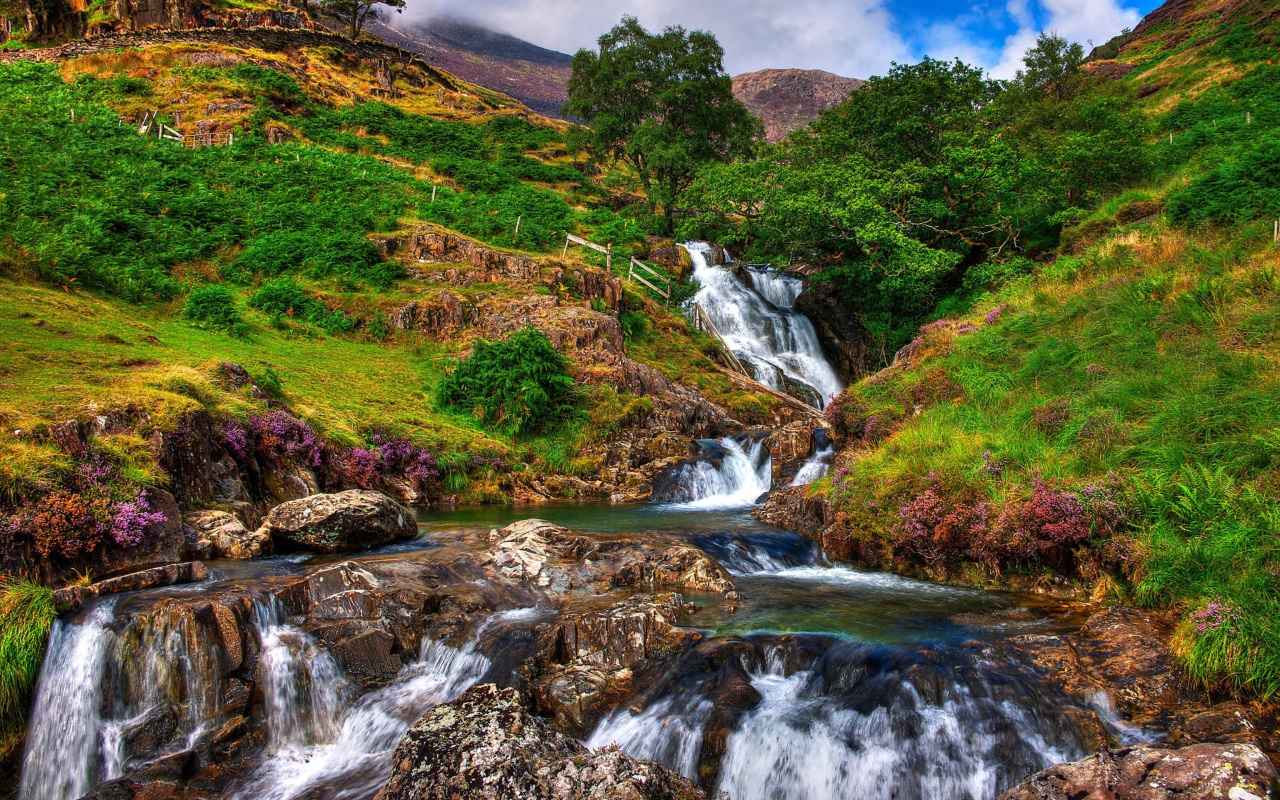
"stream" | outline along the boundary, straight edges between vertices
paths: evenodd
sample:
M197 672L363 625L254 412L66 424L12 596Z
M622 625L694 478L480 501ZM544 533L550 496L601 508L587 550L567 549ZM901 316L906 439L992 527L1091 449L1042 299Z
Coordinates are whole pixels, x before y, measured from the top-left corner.
M660 540L695 546L729 570L742 600L731 610L720 596L681 592L695 611L680 624L703 631L705 639L656 674L645 674L630 700L609 710L584 738L591 748L611 745L679 771L733 800L927 800L933 798L988 800L1036 770L1085 754L1082 735L1064 712L1076 707L1035 671L1002 654L999 641L1014 634L1064 631L1079 623L1062 609L1031 597L947 586L831 564L817 545L799 535L760 523L750 512L772 487L770 455L758 433L701 441L699 454L659 477L651 503L628 505L557 503L530 508L482 507L421 513L419 539L351 557L295 555L210 563L212 577L202 584L147 590L94 600L54 623L33 706L19 792L20 800L77 800L105 781L129 775L170 775L205 770L209 795L239 800L353 800L372 797L390 775L395 745L422 713L483 681L518 686L520 663L531 655L538 629L562 612L518 585L478 625L457 625L450 639L422 636L416 658L398 655L384 679L361 681L346 673L316 632L369 613L332 603L320 618L299 614L297 586L339 568L343 581L372 585L409 576L428 592L448 583L475 607L495 593L486 580L454 574L435 554L478 552L494 529L535 516L604 542ZM749 267L747 284L733 270L709 265L707 245L687 244L701 287L697 297L734 350L769 387L806 391L819 408L843 385L822 354L811 323L790 308L801 288L796 279ZM792 482L805 484L825 475L835 451L822 434Z

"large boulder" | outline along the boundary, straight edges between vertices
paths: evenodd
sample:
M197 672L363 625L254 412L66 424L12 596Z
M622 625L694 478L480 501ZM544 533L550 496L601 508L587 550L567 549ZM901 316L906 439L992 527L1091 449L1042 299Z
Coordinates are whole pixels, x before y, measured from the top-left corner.
M1096 754L1078 761L1056 765L1033 776L1002 795L999 800L1176 800L1261 800L1270 796L1270 786L1276 778L1276 770L1265 754L1255 746L1243 744L1200 744L1178 749L1169 749L1140 746Z
M364 490L350 490L334 494L319 494L280 504L270 512L262 529L278 543L288 547L324 553L350 552L385 545L396 541L414 538L417 534L417 526L412 511L382 493Z
M592 753L578 742L558 732L523 708L517 691L486 684L472 688L455 701L437 707L418 720L401 741L393 758L393 775L374 800L590 800L695 800L706 797L691 782L654 763L636 760L615 749Z

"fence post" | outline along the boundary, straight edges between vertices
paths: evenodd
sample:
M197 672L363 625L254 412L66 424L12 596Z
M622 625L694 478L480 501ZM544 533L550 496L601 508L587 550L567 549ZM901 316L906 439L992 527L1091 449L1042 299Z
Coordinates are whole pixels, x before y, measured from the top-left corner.
M1280 220L1276 220L1273 227L1273 243L1280 243Z
M1247 124L1251 124L1251 112L1246 112L1246 120Z
M436 198L437 187L433 185L431 199L430 203L434 203Z
M566 234L566 241L562 253L562 260L567 256L567 251L569 247L571 241L568 234Z
M606 257L606 270L611 272L611 266L612 244L608 243L606 247L607 248Z
M522 215L518 215L517 220L515 226L514 236L518 236L522 219Z
M1173 144L1174 139L1174 135L1172 131L1169 134L1169 144Z

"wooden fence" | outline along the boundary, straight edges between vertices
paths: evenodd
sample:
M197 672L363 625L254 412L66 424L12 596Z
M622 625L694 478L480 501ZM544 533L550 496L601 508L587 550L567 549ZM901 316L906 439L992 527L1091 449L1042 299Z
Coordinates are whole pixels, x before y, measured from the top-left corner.
M665 299L665 306L669 308L671 292L671 280L635 258L631 256L628 279L636 281L646 286ZM652 283L636 270L641 270L651 275ZM658 287L655 283L664 283L665 290Z
M234 143L234 134L230 132L217 132L215 133L200 133L181 136L181 142L183 146L189 149L214 146L228 146Z
M733 352L708 315L699 303L692 303L692 319L695 329L708 333L719 343L731 368L744 376L751 377L751 373L747 371Z
M601 246L583 238L578 237L571 234L566 234L566 242L562 254L562 258L566 257L568 249L572 245L576 245L589 248L606 255L606 269L611 271L611 265L612 247L611 243L605 246Z

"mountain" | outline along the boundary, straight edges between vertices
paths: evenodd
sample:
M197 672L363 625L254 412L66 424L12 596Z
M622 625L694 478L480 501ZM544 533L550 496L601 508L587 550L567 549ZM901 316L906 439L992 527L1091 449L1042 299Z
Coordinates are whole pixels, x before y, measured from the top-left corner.
M367 29L389 43L423 56L426 60L464 79L515 98L534 110L548 116L558 117L561 106L565 103L571 56L535 45L515 37L460 20L436 19L419 22L402 23L394 26L381 22L370 23Z
M844 77L820 70L784 69L766 69L733 77L734 93L753 113L764 121L768 140L774 141L816 119L821 112L839 103L863 84L862 80Z

